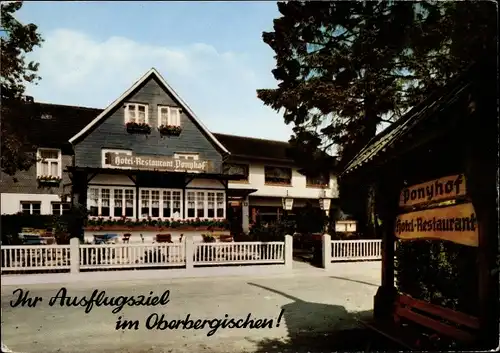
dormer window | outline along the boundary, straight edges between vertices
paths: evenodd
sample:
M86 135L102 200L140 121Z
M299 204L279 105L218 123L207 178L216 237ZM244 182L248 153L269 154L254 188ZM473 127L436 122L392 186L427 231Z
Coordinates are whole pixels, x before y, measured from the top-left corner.
M127 103L125 106L125 123L147 124L149 123L148 114L148 106L144 104L131 103Z
M62 158L61 151L57 149L41 148L37 150L37 162L36 166L37 174L37 179L40 185L41 184L54 186L58 186L62 179Z
M158 125L161 126L180 126L180 108L175 107L163 106L159 106L158 109Z

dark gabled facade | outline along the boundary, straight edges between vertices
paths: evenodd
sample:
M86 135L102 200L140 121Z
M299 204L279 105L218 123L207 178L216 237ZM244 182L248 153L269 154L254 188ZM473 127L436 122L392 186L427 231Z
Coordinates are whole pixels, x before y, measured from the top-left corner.
M70 139L74 147L75 159L75 166L95 168L101 167L101 149L112 149L129 150L138 155L163 156L170 156L176 153L195 153L199 155L200 159L210 161L212 168L211 172L221 173L223 159L227 152L198 120L187 106L163 80L156 70L152 69L129 90L78 133ZM152 131L148 134L135 134L127 132L125 117L127 103L137 103L145 106L149 126ZM162 107L180 108L180 124L182 131L179 136L162 137L158 129L160 124L158 111Z

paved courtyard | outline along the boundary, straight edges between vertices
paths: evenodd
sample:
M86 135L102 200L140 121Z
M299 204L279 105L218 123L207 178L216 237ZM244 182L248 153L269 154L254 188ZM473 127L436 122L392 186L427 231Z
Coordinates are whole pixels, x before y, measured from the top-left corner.
M85 352L103 353L218 352L281 352L332 351L349 331L341 336L333 334L341 330L349 330L357 327L355 316L370 315L375 292L380 281L380 262L360 263L342 264L329 271L311 268L301 268L288 275L264 277L243 276L194 279L173 279L126 282L73 283L65 285L35 285L20 287L30 291L30 297L40 296L44 299L34 307L10 307L10 301L18 297L12 294L18 287L2 285L2 340L15 352L39 353L58 352L76 353ZM151 291L159 295L169 289L169 302L163 306L126 306L116 314L112 313L113 307L94 307L90 313L85 314L85 307L71 307L49 306L49 301L62 286L67 288L69 296L76 297L90 296L94 289L106 290L106 297L149 295ZM163 314L166 320L184 320L189 313L191 320L217 319L245 319L249 313L255 319L273 319L272 328L227 328L219 327L213 335L207 336L210 330L210 323L199 329L182 329L182 324L176 328L161 330L146 328L146 320L152 313ZM139 320L138 330L115 330L116 322L120 316L122 320ZM278 326L277 321L282 309L284 313Z

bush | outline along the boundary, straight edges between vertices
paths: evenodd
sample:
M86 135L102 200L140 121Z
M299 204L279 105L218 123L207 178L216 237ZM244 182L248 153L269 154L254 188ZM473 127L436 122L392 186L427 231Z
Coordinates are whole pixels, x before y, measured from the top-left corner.
M397 246L395 267L396 271L396 286L399 291L410 295L415 298L421 299L431 303L473 315L477 315L479 299L478 294L479 283L478 285L477 248L462 245L444 241L429 240L419 241L400 241Z
M274 241L284 241L286 234L295 234L295 222L291 221L279 221L281 222L269 223L264 223L258 222L254 224L250 231L250 235L254 241L261 241L265 242Z

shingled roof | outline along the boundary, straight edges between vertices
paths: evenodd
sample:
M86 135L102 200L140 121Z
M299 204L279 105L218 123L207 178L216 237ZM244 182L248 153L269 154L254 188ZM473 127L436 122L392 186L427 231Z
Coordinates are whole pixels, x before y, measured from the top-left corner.
M256 138L214 133L214 135L230 152L233 157L247 158L252 159L263 159L287 162L294 162L290 154L291 147L289 143L284 141L279 141Z
M71 147L69 139L77 134L93 120L103 112L103 109L81 107L77 106L61 105L37 102L25 104L25 111L20 114L21 120L26 120L27 125L26 134L30 143L41 146L62 148L66 150ZM213 133L217 140L229 150L232 156L244 158L270 160L286 162L294 162L289 153L290 145L288 142L270 140L216 133Z

